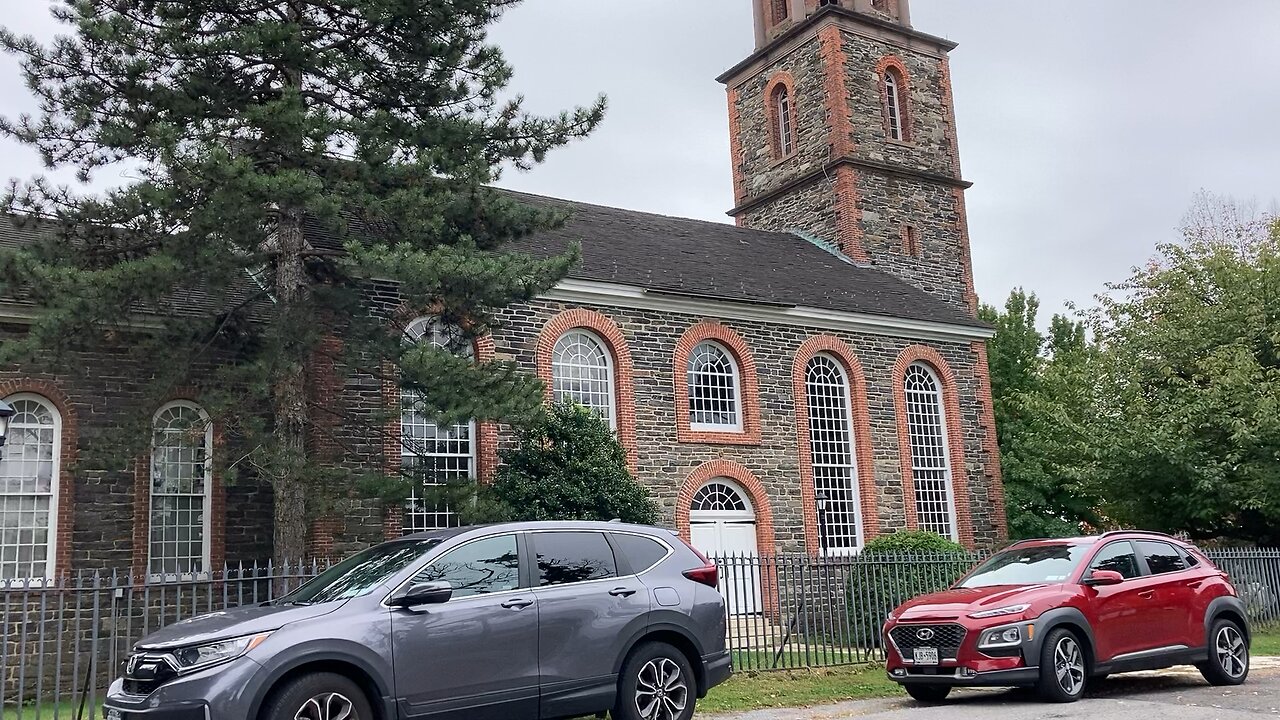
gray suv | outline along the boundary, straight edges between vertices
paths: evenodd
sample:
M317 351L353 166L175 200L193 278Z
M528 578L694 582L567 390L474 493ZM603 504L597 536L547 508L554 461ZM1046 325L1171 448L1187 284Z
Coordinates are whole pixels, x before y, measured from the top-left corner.
M730 657L725 648L725 614L715 566L668 530L621 523L507 523L421 533L372 547L337 564L297 590L270 603L205 615L176 623L142 640L109 691L104 710L105 720L340 720L561 718L610 712L618 720L689 720L698 697L730 675Z

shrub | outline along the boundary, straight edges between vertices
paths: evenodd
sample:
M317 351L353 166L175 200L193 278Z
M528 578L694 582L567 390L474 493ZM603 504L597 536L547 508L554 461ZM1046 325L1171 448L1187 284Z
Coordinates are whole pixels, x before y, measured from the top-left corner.
M962 546L935 533L920 531L900 531L878 537L867 543L859 556L851 565L847 589L847 606L852 638L863 647L877 647L881 644L880 631L889 612L912 597L945 589L969 569L973 558Z

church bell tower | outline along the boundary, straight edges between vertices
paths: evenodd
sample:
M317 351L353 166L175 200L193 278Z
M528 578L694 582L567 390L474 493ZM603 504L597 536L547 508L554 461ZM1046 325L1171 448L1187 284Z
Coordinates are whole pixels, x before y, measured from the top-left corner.
M852 260L881 268L953 305L976 312L963 191L969 186L960 171L948 54L956 44L912 28L908 0L754 0L756 51L718 79L727 86L735 198L731 214L741 226L800 234L831 245Z

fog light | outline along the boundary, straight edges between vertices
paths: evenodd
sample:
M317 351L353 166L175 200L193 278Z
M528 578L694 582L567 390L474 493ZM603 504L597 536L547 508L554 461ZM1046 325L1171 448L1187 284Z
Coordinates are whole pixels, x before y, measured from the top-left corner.
M961 667L959 670L959 676L969 678L976 677L977 672L971 668L965 667Z
M896 668L892 671L892 675L896 677L903 677L907 675L905 668Z

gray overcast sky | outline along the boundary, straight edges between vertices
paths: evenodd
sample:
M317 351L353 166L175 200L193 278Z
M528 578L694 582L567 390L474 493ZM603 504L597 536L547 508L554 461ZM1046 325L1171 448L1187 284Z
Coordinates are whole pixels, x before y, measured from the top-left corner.
M1174 238L1179 221L1200 188L1269 207L1280 200L1280 8L1278 0L1053 0L912 0L914 27L959 41L952 63L964 174L975 186L968 195L976 283L984 301L1000 304L1011 287L1021 285L1040 294L1048 311L1068 300L1083 302L1152 254L1155 243ZM501 183L512 188L590 202L725 222L732 197L724 90L713 78L752 51L750 0L529 0L506 17L492 35L517 70L513 88L527 95L530 110L552 112L608 93L612 107L602 128L590 139L558 152L531 173L509 173ZM47 38L55 31L44 3L25 0L0 23ZM0 59L0 111L7 115L32 106L10 57ZM0 141L7 176L27 177L41 170L29 149Z

